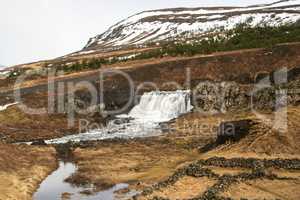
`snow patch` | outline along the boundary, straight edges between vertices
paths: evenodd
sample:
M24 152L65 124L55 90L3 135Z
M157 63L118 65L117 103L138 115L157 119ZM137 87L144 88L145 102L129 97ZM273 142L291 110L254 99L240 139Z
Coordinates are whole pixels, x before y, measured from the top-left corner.
M97 43L98 45L109 46L119 46L132 44L137 45L143 44L149 42L157 42L171 38L183 37L186 38L195 34L200 35L209 32L216 32L224 29L229 30L235 28L237 24L245 22L250 18L252 19L251 25L254 26L265 24L272 26L279 26L284 24L293 23L300 19L300 13L289 13L291 9L296 11L300 10L300 0L291 0L273 4L238 8L210 9L200 8L197 10L173 11L169 10L147 11L132 16L120 22L112 27L102 34L92 38L90 43L87 46ZM168 16L169 21L159 20L160 16ZM158 17L155 21L144 20L149 17ZM231 15L227 13L244 12ZM176 18L184 21L182 22L176 22ZM281 14L277 12L281 10ZM193 18L191 22L188 21Z
M0 106L0 111L3 111L12 106L17 104L19 103L14 102L16 103L5 104L7 105Z

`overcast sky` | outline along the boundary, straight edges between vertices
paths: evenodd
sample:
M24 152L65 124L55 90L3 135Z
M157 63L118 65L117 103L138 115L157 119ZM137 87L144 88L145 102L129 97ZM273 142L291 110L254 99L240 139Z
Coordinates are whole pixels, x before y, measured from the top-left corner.
M272 2L272 0L215 0L213 1L203 0L125 0L0 0L0 65L11 65L58 57L81 49L87 43L88 39L104 31L109 27L119 21L131 15L145 10L172 7L189 7L212 6L243 6L255 4L260 4L264 2Z

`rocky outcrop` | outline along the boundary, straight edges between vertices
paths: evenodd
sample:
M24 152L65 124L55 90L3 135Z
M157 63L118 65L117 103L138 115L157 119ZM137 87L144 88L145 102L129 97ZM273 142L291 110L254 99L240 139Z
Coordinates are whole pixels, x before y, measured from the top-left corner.
M207 81L199 83L194 89L193 100L194 105L198 111L210 113L214 113L231 111L255 109L256 110L275 110L281 107L289 105L298 105L300 102L300 94L299 90L300 86L299 74L300 68L293 68L287 72L285 81L278 83L274 82L274 73L259 73L258 83L252 84L248 84L246 85L235 82L219 82Z
M250 98L248 92L245 88L240 85L233 82L225 82L217 83L209 81L199 83L194 90L193 97L193 102L198 111L209 112L213 113L220 112L225 112L229 110L235 109L246 108L249 106Z
M228 141L230 141L237 142L248 134L249 134L250 129L254 122L251 120L239 120L241 121L236 121L222 122L219 127L218 134L216 142L218 145L223 144L224 144Z

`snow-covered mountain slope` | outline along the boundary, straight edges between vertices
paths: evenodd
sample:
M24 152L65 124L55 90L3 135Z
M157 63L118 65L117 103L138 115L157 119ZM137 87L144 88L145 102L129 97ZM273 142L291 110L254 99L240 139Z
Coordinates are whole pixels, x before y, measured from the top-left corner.
M300 0L284 0L275 3L245 7L222 7L200 8L179 8L147 11L136 14L122 21L111 27L104 33L90 39L84 50L86 51L100 48L111 47L115 47L127 45L140 45L151 42L155 42L171 40L179 40L202 36L211 33L232 29L238 24L244 22L250 22L252 26L263 24L274 26L290 23L294 23L300 21Z

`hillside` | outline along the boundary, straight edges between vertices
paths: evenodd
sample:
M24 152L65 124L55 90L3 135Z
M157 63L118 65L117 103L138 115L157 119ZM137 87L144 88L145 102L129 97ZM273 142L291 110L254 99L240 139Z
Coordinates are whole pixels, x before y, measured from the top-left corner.
M81 53L91 53L95 50L103 48L117 48L132 45L144 46L146 44L159 42L172 41L192 40L196 38L204 38L209 35L230 30L236 27L236 24L248 22L253 26L262 25L276 26L298 22L300 18L300 0L283 0L271 4L250 6L246 7L214 7L192 8L178 8L158 10L152 10L139 13L128 18L114 25L103 33L91 38Z
M160 59L166 57L175 57L201 55L209 54L218 52L256 48L268 48L281 43L289 43L300 42L300 28L299 24L300 16L300 0L283 0L271 4L257 5L245 7L206 7L200 8L173 8L158 10L145 11L132 16L114 25L103 33L91 38L86 46L80 51L53 59L19 65L0 71L0 80L8 77L13 78L21 74L26 73L32 75L34 79L39 78L40 74L45 74L50 69L62 70L66 74L75 73L83 71L98 69L102 66L110 66L116 64L120 66L126 65L130 65L131 61L142 62L146 59Z
M300 0L283 0L270 4L241 7L178 8L145 11L132 16L116 24L103 33L91 39L82 50L58 58L14 66L0 71L0 200L32 199L37 200L53 199L160 200L188 199L192 200L287 199L300 199L300 123Z

